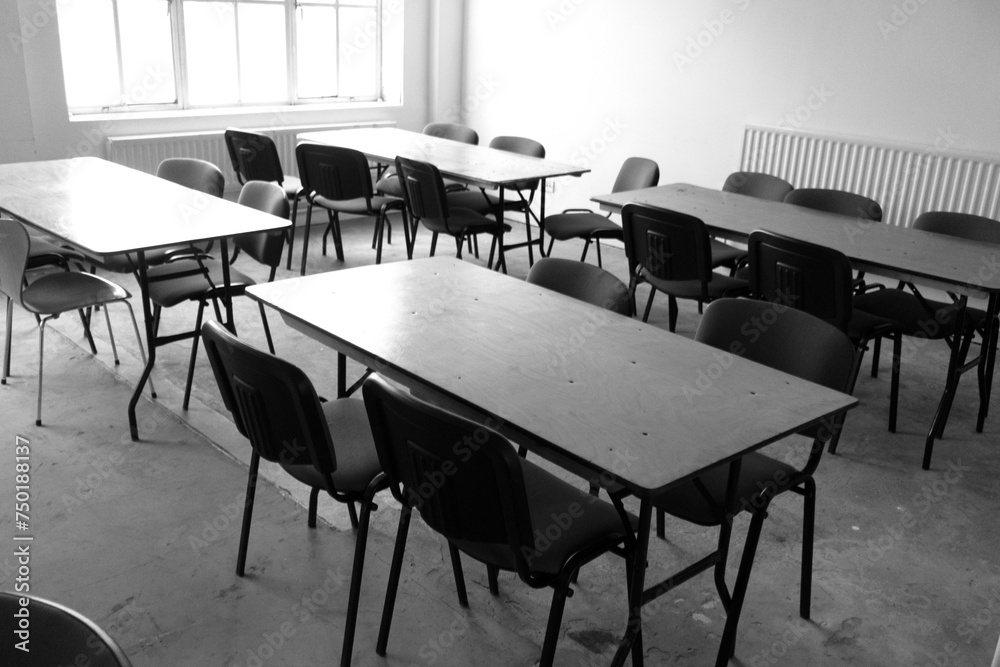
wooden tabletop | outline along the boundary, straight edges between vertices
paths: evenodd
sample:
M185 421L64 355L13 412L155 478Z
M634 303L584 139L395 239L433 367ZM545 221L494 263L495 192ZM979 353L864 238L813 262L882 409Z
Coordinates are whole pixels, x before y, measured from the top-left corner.
M308 132L297 135L300 140L352 148L379 162L392 163L397 155L434 164L444 176L482 187L493 187L512 184L516 181L564 176L579 176L590 169L477 145L473 145L396 128L353 128L353 129Z
M672 184L658 187L594 197L593 201L610 210L619 210L629 202L678 211L701 219L712 232L734 240L745 240L753 230L762 229L834 248L845 254L856 268L899 279L976 296L1000 292L1000 247L950 236L879 223L687 184Z
M251 297L277 309L290 326L331 346L407 387L428 389L494 417L508 430L598 473L609 472L638 495L652 493L855 405L856 399L525 282L450 258L432 258L336 271L253 286L247 290Z
M265 213L196 191L133 169L97 158L84 157L69 159L23 163L0 164L0 208L29 225L58 238L99 260L118 254L286 227L290 222Z

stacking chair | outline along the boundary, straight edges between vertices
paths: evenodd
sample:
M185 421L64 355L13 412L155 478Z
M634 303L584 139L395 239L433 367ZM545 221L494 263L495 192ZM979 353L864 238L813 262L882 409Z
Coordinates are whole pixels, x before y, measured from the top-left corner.
M16 220L4 219L0 221L0 292L6 296L6 333L2 377L0 383L5 384L10 371L10 360L14 302L38 317L39 354L38 387L36 425L41 426L41 416L45 325L65 312L86 310L120 301L128 308L144 364L146 360L142 340L129 299L129 292L117 284L98 276L84 272L62 271L47 274L34 279L29 285L25 279L25 273L31 251L31 238L25 228ZM113 355L117 365L118 357L109 316L105 307L105 313Z
M705 224L695 217L668 210L629 204L622 209L625 250L629 268L629 293L633 303L638 284L646 282L651 288L642 320L647 321L655 293L660 290L669 296L669 331L675 330L678 311L677 298L695 299L701 304L726 296L738 296L747 292L748 286L745 280L723 275L713 271L710 240Z
M466 126L454 123L444 122L433 122L428 124L423 128L422 133L426 135L478 146L479 137L476 131ZM395 197L403 197L403 191L393 164L378 180L375 185L376 192L383 195ZM466 185L455 182L446 181L446 191L466 191ZM461 201L454 204L460 206L469 204Z
M727 177L722 189L725 192L740 194L770 201L783 202L785 198L794 188L790 183L776 176L759 172L738 171L731 174Z
M574 260L548 257L539 260L531 267L527 275L526 282L537 285L626 316L631 315L631 303L627 286L611 273L598 267Z
M224 193L225 180L222 171L215 165L210 162L194 158L167 158L158 165L156 176L211 196L222 197ZM212 246L212 241L205 244L174 246L146 251L144 254L147 266L155 266L180 257L208 254ZM109 271L121 273L132 273L137 276L138 265L136 258L128 253L103 260L98 266Z
M30 652L23 652L14 645L20 640L16 634L8 633L0 650L0 662L5 665L17 665L21 667L51 667L57 665L86 665L90 667L131 667L131 662L116 641L93 621L81 614L61 604L26 593L5 592L0 592L0 614L5 620L4 628L12 628L16 623L16 614L26 611L30 620ZM27 607L21 607L21 599L27 599Z
M808 460L800 469L761 453L751 453L741 458L738 478L730 480L730 465L723 464L656 497L652 502L656 509L697 525L719 527L718 548L706 557L672 576L655 588L660 595L701 572L712 568L717 589L728 614L716 665L725 666L734 654L737 628L763 522L773 499L788 490L804 497L801 575L799 615L806 620L810 615L813 539L815 519L815 484L813 476L826 444L840 429L843 417L806 429L801 434L813 440ZM847 336L835 327L807 313L793 309L776 310L774 304L746 299L722 299L707 305L695 337L698 341L839 391L848 391L855 348ZM734 586L730 592L725 577L733 520L745 510L751 518ZM726 502L730 481L736 482L731 506ZM770 324L747 330L747 323L762 321ZM662 513L658 518L658 534L663 537ZM776 592L771 601L785 596Z
M386 478L381 472L364 404L359 398L344 398L321 403L309 378L295 365L254 348L241 341L216 322L210 321L203 326L202 334L220 392L240 434L249 439L252 449L236 572L241 578L244 573L259 463L261 458L277 463L290 475L311 488L308 512L308 526L315 529L319 491L324 491L337 501L347 504L352 525L358 531L356 543L341 665L350 665L359 599L370 514L375 507L374 495L386 486ZM354 504L361 503L360 522Z
M322 254L326 255L326 234L332 234L338 261L344 260L339 214L343 213L376 217L373 245L376 250L376 264L381 262L383 228L387 221L388 210L403 209L403 201L399 198L376 195L372 185L371 174L366 156L359 151L348 148L322 144L300 143L296 148L296 157L308 204L302 248L301 275L305 275L310 226L313 207L319 206L327 210L329 222L322 239ZM404 233L408 235L408 226L404 217Z
M299 200L305 197L306 193L299 178L284 174L275 143L270 137L262 133L233 128L228 128L225 132L225 140L229 156L234 170L241 185L254 180L273 182L282 187L291 205L290 219L293 223L289 230L289 251L286 269L291 269L292 254L291 250L293 245L296 219Z
M748 240L748 276L751 295L755 298L805 311L831 324L848 335L857 350L849 388L853 391L864 353L870 341L888 338L894 340L888 429L895 433L896 425L901 347L900 327L891 320L856 308L851 265L847 257L838 250L768 232L758 230L751 233ZM836 450L836 438L831 443L832 450Z
M220 260L197 257L182 259L152 268L148 271L149 296L154 306L154 331L158 331L163 308L170 308L187 301L196 301L198 305L195 327L191 331L157 338L160 345L190 338L193 342L183 401L183 410L188 408L198 348L199 334L205 307L210 300L216 304L216 316L222 319L216 301L223 296L224 284L223 266ZM280 264L284 241L284 231L273 231L241 235L234 239L235 247L243 251L251 258L270 268L268 282L272 281ZM249 181L242 187L238 203L283 218L288 218L289 201L280 186L273 182ZM247 287L256 284L254 278L230 266L230 297L244 294ZM257 303L270 352L275 352L263 304Z
M554 588L540 662L543 667L552 665L571 577L581 566L610 551L630 558L632 537L624 510L620 513L609 503L593 498L516 454L508 439L492 430L424 402L374 376L370 377L362 388L378 455L393 495L402 505L376 652L385 656L411 516L415 509L431 529L447 539L461 605L468 606L461 565L460 552L490 567L513 572L531 588ZM559 525L559 539L547 540L545 526L569 511L579 515ZM473 444L456 449L455 442Z
M612 239L623 240L623 228L610 220L610 213L603 215L588 209L577 208L565 210L560 214L545 217L544 232L551 237L547 254L551 255L554 242L578 238L585 241L580 261L584 261L592 241L597 244L598 267L602 266L600 239ZM612 193L641 189L656 186L659 180L659 167L653 160L637 157L630 157L623 163L612 189Z
M936 340L945 340L952 350L946 376L947 386L954 386L964 369L966 358L973 339L977 333L985 340L997 341L998 319L988 320L986 312L980 309L968 307L955 295L951 295L951 302L942 302L925 298L914 284L900 282L897 288L872 291L857 297L855 304L859 310L877 314L895 323L904 335ZM988 244L1000 244L1000 221L976 215L952 212L935 211L922 213L913 223L914 229L957 237ZM986 375L987 358L995 351L983 349L978 374L980 401L980 415L976 430L983 430L984 408L990 397L990 379ZM941 417L935 421L940 427L926 440L922 467L929 470L934 438L942 437L944 425L951 407L950 400L938 407ZM974 274L974 268L970 267L970 275Z
M415 236L417 220L433 233L430 251L431 257L435 253L438 234L446 234L455 238L458 258L462 258L462 246L467 238L483 233L494 236L488 264L492 267L495 253L499 247L498 266L506 270L503 248L503 234L511 229L502 219L490 220L481 213L469 208L454 206L446 195L444 182L437 167L432 164L396 156L396 170L403 184L403 196L408 214L413 220L414 228L411 236ZM412 242L408 239L408 256L412 257ZM481 193L469 193L481 197Z

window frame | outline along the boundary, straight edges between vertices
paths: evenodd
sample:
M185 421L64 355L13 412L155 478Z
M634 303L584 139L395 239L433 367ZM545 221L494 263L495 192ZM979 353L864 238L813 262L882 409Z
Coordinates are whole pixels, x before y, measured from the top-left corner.
M126 102L122 40L118 5L123 0L110 0L112 4L120 103L113 106L72 107L66 100L70 117L83 117L151 114L250 113L269 110L294 108L301 110L381 105L386 103L384 86L383 36L387 22L399 19L387 14L385 0L373 0L374 4L365 4L351 0L166 0L170 16L170 33L175 92L175 100L171 102L130 104ZM214 104L199 105L191 103L188 83L184 4L210 2L230 2L234 5L237 77L240 71L239 6L244 5L282 5L285 17L286 87L284 99L262 102L240 102L222 105ZM297 12L304 6L330 7L336 10L337 28L333 36L338 80L338 95L319 97L303 97L298 94L298 59ZM374 94L370 96L343 96L339 95L342 56L341 9L368 9L373 12L375 61L374 66ZM402 15L402 1L396 0L399 10Z

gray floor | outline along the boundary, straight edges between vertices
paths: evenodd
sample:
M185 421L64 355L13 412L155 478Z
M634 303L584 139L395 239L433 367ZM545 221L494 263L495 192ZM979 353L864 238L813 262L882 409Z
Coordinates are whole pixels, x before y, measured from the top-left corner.
M225 415L206 358L200 356L191 410L179 409L189 347L179 343L161 350L154 376L159 399L140 402L141 442L129 440L124 407L141 367L124 309L113 313L122 364L113 367L104 326L97 326L99 355L83 348L79 322L66 316L46 336L44 427L33 426L38 344L33 319L15 308L13 376L0 391L0 424L9 443L18 435L31 441L32 592L67 604L100 622L122 645L136 665L333 665L339 658L354 541L344 509L330 499L320 502L323 521L317 530L307 529L302 489L268 466L255 505L246 578L234 574L249 449ZM862 405L850 414L838 455L824 457L818 472L819 497L812 621L799 620L797 610L801 501L792 494L775 502L765 527L744 611L734 665L988 665L1000 631L1000 535L997 528L1000 415L995 400L985 433L974 433L976 395L972 378L964 379L945 438L938 443L932 471L920 470L923 437L940 392L946 359L944 343L907 341L898 434L887 433L888 364L876 380L863 374L856 391ZM529 665L537 662L550 593L530 590L510 575L502 576L500 597L489 596L484 569L467 563L470 609L459 608L443 543L416 521L411 533L387 659L376 657L374 646L398 509L390 498L381 498L370 537L354 665ZM643 622L647 664L712 664L725 618L709 575L701 575L647 607ZM608 557L584 569L576 593L568 602L556 659L559 665L608 664L625 619L624 566ZM335 354L289 330L272 314L277 352L304 366L323 394L334 395ZM711 548L714 534L670 521L667 542L654 540L649 558L653 574L666 574ZM347 263L318 255L318 233L313 234L310 273L374 262L369 222L355 220L345 225ZM256 306L241 299L236 311L240 335L264 345ZM178 307L164 317L164 332L193 325L194 308ZM0 556L0 585L11 589L17 567L9 547ZM13 501L13 462L9 457L0 492L9 513ZM679 334L692 335L698 311L689 303L682 306ZM604 266L624 277L622 250L608 247ZM773 455L800 461L801 442L773 446ZM522 278L527 270L526 251L511 252L510 273ZM395 239L384 261L402 260L402 238ZM580 245L565 243L555 254L576 257ZM429 234L423 233L416 255L426 256ZM737 523L735 542L741 544L746 517ZM262 275L245 257L239 268ZM664 326L665 312L657 307L653 319ZM443 239L438 253L451 253L452 245ZM5 520L9 540L15 527Z

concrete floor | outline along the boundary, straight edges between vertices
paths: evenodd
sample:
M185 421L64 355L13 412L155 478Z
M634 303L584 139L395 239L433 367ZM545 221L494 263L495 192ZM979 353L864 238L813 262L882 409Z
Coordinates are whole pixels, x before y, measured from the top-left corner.
M344 508L328 498L321 501L321 526L307 529L303 487L269 466L257 491L246 578L234 574L249 448L224 412L206 358L200 357L191 410L180 408L189 347L181 343L161 349L154 376L159 399L139 403L141 442L128 438L125 406L141 367L123 308L113 314L123 364L113 367L103 325L97 327L99 355L83 349L79 321L65 316L46 339L43 427L33 426L38 343L32 318L15 308L13 376L0 391L0 422L5 440L26 437L31 443L32 531L31 592L76 608L109 630L137 665L328 665L339 660L354 540ZM932 471L920 470L923 438L940 391L945 365L945 344L908 342L904 362L898 434L886 433L888 366L876 381L863 374L856 391L862 405L850 413L837 456L825 456L817 475L819 490L812 621L797 617L801 501L793 494L776 501L764 528L732 665L988 665L1000 630L1000 542L997 473L1000 468L1000 410L996 400L984 434L973 432L977 397L971 377L964 380L945 436L937 446ZM376 657L374 647L398 510L391 498L383 497L370 532L354 665L532 665L539 655L550 593L528 589L511 575L502 576L500 597L489 596L484 569L466 562L471 608L459 608L443 543L415 520L411 533L387 658ZM725 617L709 575L701 575L647 607L643 625L647 664L713 664ZM556 658L559 665L608 664L625 620L624 565L606 557L585 569L567 608ZM668 541L653 540L650 553L651 577L677 569L712 548L714 533L668 521ZM323 395L335 395L334 352L293 333L272 315L278 353L305 367ZM345 223L347 266L372 263L369 222ZM256 305L239 299L236 318L241 336L264 346ZM195 309L179 306L165 316L163 331L192 326ZM343 268L333 257L320 257L317 232L311 242L310 273ZM14 464L10 457L0 480L0 497L11 516ZM12 589L16 562L9 547L0 556L0 586ZM684 304L678 333L691 336L699 317L692 304ZM625 266L621 249L605 249L605 266L624 278ZM772 446L774 456L801 461L801 441ZM523 277L527 270L526 251L511 252L510 273ZM403 258L401 237L386 252L385 262ZM575 257L580 245L565 242L555 254ZM747 520L738 521L733 543L741 544ZM263 275L250 261L240 258L239 268ZM426 256L428 235L423 233L416 256ZM665 311L657 308L652 319L665 325ZM451 253L446 239L438 252Z

